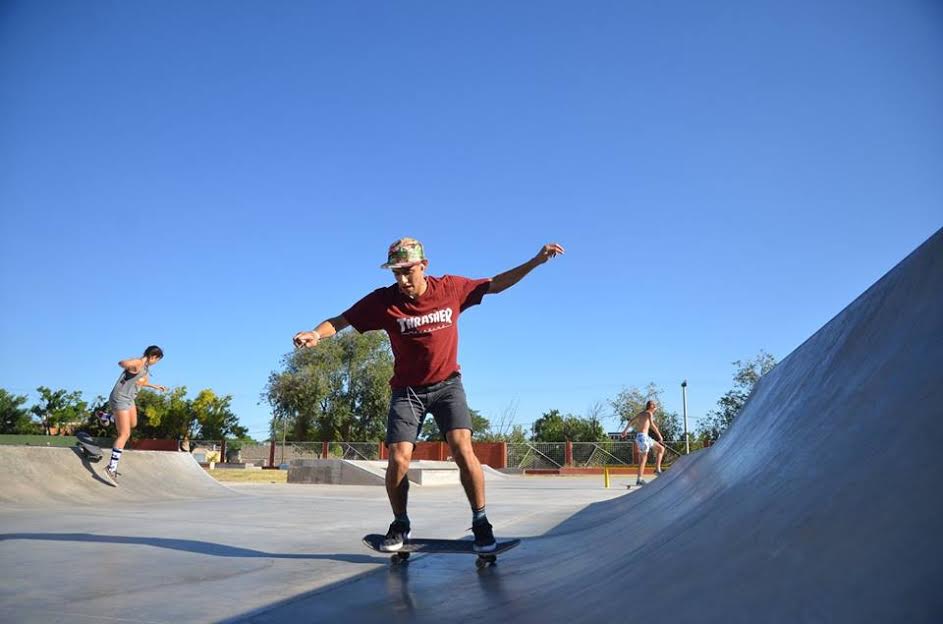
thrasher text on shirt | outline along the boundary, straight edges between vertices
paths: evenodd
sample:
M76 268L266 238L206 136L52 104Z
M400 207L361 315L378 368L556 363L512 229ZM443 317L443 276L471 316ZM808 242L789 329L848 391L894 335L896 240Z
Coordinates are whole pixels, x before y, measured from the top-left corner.
M452 323L453 310L450 308L444 308L434 312L420 316L414 317L400 318L396 319L400 329L401 334L412 333L424 333L441 329L445 326L450 326ZM436 323L439 327L425 327Z

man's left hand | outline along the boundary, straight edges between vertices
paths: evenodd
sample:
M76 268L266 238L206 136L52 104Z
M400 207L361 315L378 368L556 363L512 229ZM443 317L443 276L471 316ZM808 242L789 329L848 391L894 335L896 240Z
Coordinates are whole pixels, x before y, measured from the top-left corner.
M565 252L564 248L560 245L556 243L549 243L544 245L535 257L535 260L540 264L544 263L551 258L564 254Z

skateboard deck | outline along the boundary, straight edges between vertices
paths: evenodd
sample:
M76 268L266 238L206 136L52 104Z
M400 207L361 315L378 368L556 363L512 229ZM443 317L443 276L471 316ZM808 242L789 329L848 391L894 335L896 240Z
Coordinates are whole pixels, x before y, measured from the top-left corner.
M496 562L497 555L507 551L521 544L521 539L503 540L498 540L496 549L492 551L479 553L473 549L473 541L465 539L461 540L414 538L407 541L400 550L394 552L380 551L380 546L386 535L374 534L369 534L363 537L363 543L369 548L375 551L392 555L394 562L402 562L408 560L411 553L441 554L460 554L477 555L476 566L480 568Z
M85 432L78 432L76 435L77 441L76 446L83 455L91 461L96 462L101 461L103 454L101 448L97 446L91 436Z

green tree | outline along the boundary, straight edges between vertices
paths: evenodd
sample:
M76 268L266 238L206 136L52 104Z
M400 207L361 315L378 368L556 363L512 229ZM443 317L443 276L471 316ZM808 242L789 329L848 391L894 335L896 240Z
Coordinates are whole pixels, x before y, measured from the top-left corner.
M502 441L511 444L518 444L525 443L528 441L526 432L523 425L515 424L508 431L495 434L494 439L488 441Z
M210 389L201 390L195 399L187 398L187 387L179 387L162 394L143 389L138 395L137 402L139 418L138 433L141 437L148 437L168 439L194 438L199 426L200 438L217 440L229 435L240 437L246 432L245 428L238 425L238 419L229 408L231 397L227 396L220 397Z
M371 441L384 439L390 395L389 379L393 368L392 355L387 335L381 332L358 333L342 332L332 339L323 341L316 348L296 350L284 357L282 370L271 373L262 397L272 406L274 414L271 425L273 435L280 430L282 420L288 428L288 436L297 441L310 440L338 441L343 440Z
M607 436L601 422L591 418L583 418L569 414L563 415L556 409L551 409L534 422L532 440L538 442L562 442L568 440L575 442L593 442L606 440Z
M186 396L187 391L186 387L177 387L165 393L154 392L144 389L139 392L135 401L138 417L138 424L132 435L143 438L175 439L192 430L195 420L190 410Z
M51 435L51 429L56 428L58 436L71 434L71 428L85 422L89 415L88 404L82 400L80 391L69 392L63 389L53 390L41 385L37 390L40 396L40 403L31 408L32 413L38 417L46 435Z
M762 350L754 358L746 361L738 360L732 363L737 368L733 378L735 386L718 400L717 408L708 412L707 416L701 421L698 427L698 436L703 439L712 442L716 441L725 430L729 427L745 405L759 379L775 367L776 361L774 357Z
M248 433L248 429L240 425L237 417L231 410L231 395L218 396L210 389L203 389L191 403L191 408L196 421L199 425L198 438L206 440L217 440L225 438L245 438Z
M38 424L33 422L29 410L23 407L27 400L27 396L10 394L5 389L0 389L0 434L24 434L37 433L41 430Z
M662 398L663 391L654 383L649 383L643 391L636 387L624 388L610 403L620 422L620 429L638 414L643 411L648 400L656 400L657 406L654 415L654 421L666 441L675 441L683 439L683 428L679 415L675 412L669 412L664 409Z

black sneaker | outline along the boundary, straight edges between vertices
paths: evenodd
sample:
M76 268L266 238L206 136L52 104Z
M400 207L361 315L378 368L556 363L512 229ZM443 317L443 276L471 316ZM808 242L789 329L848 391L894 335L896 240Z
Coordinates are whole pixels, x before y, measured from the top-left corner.
M397 520L395 520L390 526L385 539L380 545L380 550L386 552L395 552L401 549L410 536L410 524Z
M473 550L480 553L485 553L494 551L497 547L491 524L485 519L475 523L471 527L475 537L474 541Z
M637 487L638 486L642 486L647 485L647 481L644 480L640 478L638 478L636 482Z

